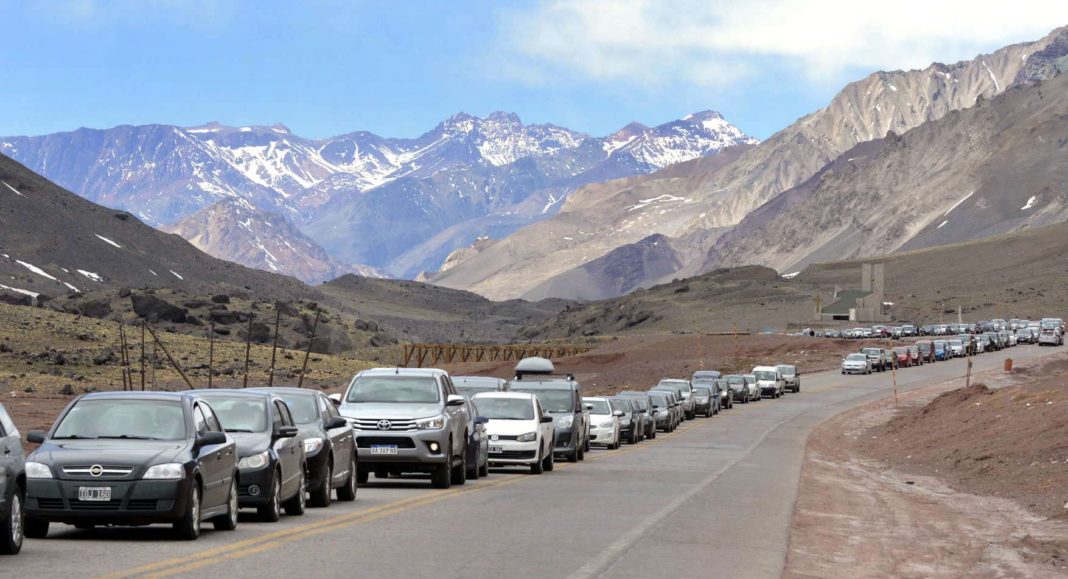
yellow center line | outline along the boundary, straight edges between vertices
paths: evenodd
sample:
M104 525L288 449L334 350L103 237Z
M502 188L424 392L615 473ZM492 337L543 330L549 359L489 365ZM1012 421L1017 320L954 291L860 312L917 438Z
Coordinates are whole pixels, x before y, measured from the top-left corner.
M424 493L416 497L394 501L355 513L347 513L312 523L288 528L213 548L196 554L197 560L191 561L186 557L172 558L101 576L105 579L117 579L134 576L141 576L157 578L188 572L210 565L241 558L267 551L284 544L320 535L337 529L366 523L452 498L493 488L497 488L536 478L518 474L514 474L471 487ZM701 422L680 428L673 433L659 435L656 439L619 451L588 457L588 461L620 456L666 442L705 423ZM564 463L556 466L556 470L574 467L578 463Z

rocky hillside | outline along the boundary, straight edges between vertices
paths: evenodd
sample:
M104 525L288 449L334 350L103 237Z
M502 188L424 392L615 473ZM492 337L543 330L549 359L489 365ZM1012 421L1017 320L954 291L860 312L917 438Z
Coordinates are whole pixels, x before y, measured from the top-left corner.
M261 209L240 198L227 198L194 213L175 224L162 227L164 231L180 235L208 254L253 268L275 272L283 272L311 284L317 284L351 273L373 277L383 277L382 273L367 266L341 264L329 257L323 249L299 230L282 214Z
M808 115L723 166L634 180L623 180L586 187L571 195L564 207L551 219L526 227L491 248L454 267L437 281L451 287L467 288L497 298L522 295L551 278L603 256L614 249L657 233L670 237L684 264L676 275L683 276L699 272L705 264L707 252L718 237L775 196L806 181L834 159L861 143L883 137L889 132L899 134L1003 92L1010 86L1028 84L1051 73L1068 52L1068 29L1059 29L1039 41L1009 46L988 55L950 65L936 63L922 70L879 72L846 86L825 108Z
M808 263L888 253L955 243L1068 220L1068 163L1068 75L1059 75L1042 83L1014 88L965 110L954 112L899 136L892 135L851 151L796 191L788 191L746 218L730 233L720 238L708 257L705 268L757 263L786 272L800 271Z
M84 129L44 136L0 138L0 151L94 202L129 211L153 226L171 225L221 200L241 200L258 209L283 214L338 263L364 263L389 269L394 275L413 276L423 270L436 270L450 251L465 246L480 235L503 236L524 225L554 213L568 194L585 183L654 171L672 163L714 154L729 145L753 141L714 112L703 112L655 128L633 125L602 139L551 125L524 125L516 115L497 112L483 118L458 113L416 139L391 139L360 131L318 141L297 136L281 125L230 127L216 123L186 128L162 125L122 126L104 130ZM223 245L217 255L269 267L269 261L249 258L244 250ZM296 275L314 265L278 262L281 271ZM259 236L265 246L282 247L288 239L280 232L269 242L264 231ZM199 232L199 228L177 227L183 231Z

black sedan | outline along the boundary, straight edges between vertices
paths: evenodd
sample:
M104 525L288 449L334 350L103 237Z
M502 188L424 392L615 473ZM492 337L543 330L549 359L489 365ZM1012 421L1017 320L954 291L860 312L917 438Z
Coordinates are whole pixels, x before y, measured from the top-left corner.
M310 505L314 507L327 507L331 502L331 493L336 488L338 501L353 501L356 497L358 484L357 477L357 454L351 425L340 415L332 401L322 393L314 390L282 387L249 389L274 394L284 399L300 432L299 436L304 448L308 477L307 485L310 493Z
M202 521L211 520L217 530L234 530L238 521L238 469L236 444L224 431L208 402L194 393L140 392L89 393L71 402L49 432L29 431L27 441L42 445L26 459L27 484L25 534L31 538L45 538L51 522L72 524L79 528L91 528L96 525L143 525L170 522L180 539L193 540L199 536Z
M288 406L283 399L270 393L241 390L202 390L197 393L208 401L219 418L224 429L237 442L239 462L239 508L256 508L260 520L266 522L278 522L283 506L287 515L295 516L304 514L306 501L305 453Z
M0 554L17 554L21 549L24 537L23 528L24 521L25 479L24 456L18 431L3 405L0 403Z

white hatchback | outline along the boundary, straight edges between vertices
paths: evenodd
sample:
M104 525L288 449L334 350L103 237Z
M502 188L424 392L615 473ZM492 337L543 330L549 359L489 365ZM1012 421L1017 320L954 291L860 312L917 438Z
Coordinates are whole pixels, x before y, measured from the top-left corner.
M612 410L607 397L588 397L583 399L583 403L589 408L590 420L590 443L605 446L609 449L618 449L621 443L620 416L621 412Z
M553 444L555 437L554 419L544 412L536 396L530 393L516 392L487 392L475 395L472 399L480 415L488 420L485 426L489 444L489 462L491 466L516 465L529 465L534 475L553 470Z

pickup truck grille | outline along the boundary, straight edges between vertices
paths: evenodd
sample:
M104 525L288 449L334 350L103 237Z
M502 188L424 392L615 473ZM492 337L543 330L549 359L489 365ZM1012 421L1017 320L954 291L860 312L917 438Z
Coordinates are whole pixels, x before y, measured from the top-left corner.
M415 420L399 419L361 419L353 419L352 423L355 430L364 431L415 431Z

